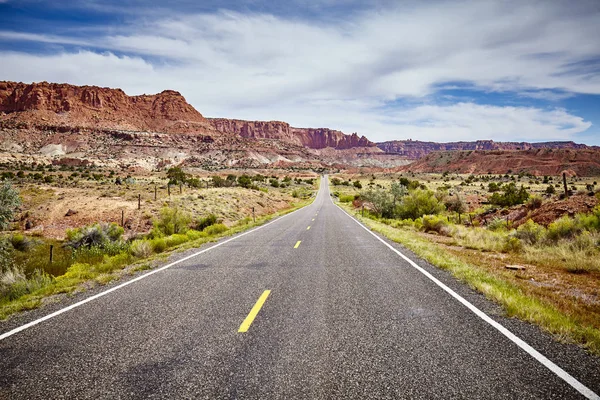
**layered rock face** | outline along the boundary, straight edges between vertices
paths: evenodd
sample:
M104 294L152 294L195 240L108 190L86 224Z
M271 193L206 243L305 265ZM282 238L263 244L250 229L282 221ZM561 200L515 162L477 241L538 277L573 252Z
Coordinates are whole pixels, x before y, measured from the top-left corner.
M23 124L70 126L177 133L193 133L197 131L205 132L209 125L204 117L188 103L182 95L175 91L167 90L155 95L128 96L120 89L103 88L94 86L79 86L43 82L30 84L0 81L0 111L9 114L9 118Z
M223 132L236 134L246 138L265 139L275 139L294 144L314 149L321 149L329 147L337 149L347 149L361 147L373 147L376 143L370 142L365 136L359 137L355 132L351 135L347 135L340 131L324 128L299 128L291 127L288 123L279 121L250 121L220 118L213 118L209 120L213 127L218 130Z
M406 140L400 140L377 143L377 147L388 153L398 154L409 159L419 159L434 151L452 151L475 150L525 150L545 148L564 149L585 149L590 147L582 144L577 144L571 141L559 142L546 142L538 143L516 142L496 142L492 140L481 140L470 142L455 142L441 143Z

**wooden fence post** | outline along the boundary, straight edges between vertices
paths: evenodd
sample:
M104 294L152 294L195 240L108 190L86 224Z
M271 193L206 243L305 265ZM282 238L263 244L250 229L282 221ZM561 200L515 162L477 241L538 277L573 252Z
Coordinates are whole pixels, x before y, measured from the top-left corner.
M53 262L53 250L54 246L52 245L50 245L50 258L49 260L51 265Z
M566 176L566 172L563 172L562 177L563 175L563 183L564 187L565 197L566 198L569 196L568 191Z
M142 209L141 208L141 194L138 194L138 210Z

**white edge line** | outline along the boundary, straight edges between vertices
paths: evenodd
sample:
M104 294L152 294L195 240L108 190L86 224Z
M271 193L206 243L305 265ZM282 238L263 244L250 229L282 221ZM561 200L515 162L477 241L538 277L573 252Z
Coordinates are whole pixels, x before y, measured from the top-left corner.
M190 259L229 242L254 232L297 212L312 204L309 204L289 213L279 217L263 225L257 227L251 230L237 235L233 237L218 243L212 246L178 260L123 283L78 302L35 320L4 333L0 335L0 341L43 322L92 301L97 299L117 290L169 268L175 265Z
M563 380L588 399L593 400L600 400L600 396L587 387L571 375L528 344L499 323L494 320L471 303L455 292L424 269L418 265L371 230L344 210L338 205L334 203L340 210L360 226L380 241L412 266L465 306L476 315L501 333L510 340Z

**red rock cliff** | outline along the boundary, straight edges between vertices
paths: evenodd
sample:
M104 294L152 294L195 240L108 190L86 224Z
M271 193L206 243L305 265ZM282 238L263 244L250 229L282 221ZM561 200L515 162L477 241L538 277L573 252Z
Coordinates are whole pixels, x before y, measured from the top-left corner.
M2 81L0 85L0 111L8 114L21 122L37 124L41 123L87 127L91 126L103 128L149 131L192 133L198 130L204 130L208 125L205 118L187 102L181 94L175 91L167 90L155 95L128 96L120 89L103 88L94 86L79 86L43 82L30 84Z
M371 147L376 145L363 136L359 137L355 132L351 135L347 135L340 131L323 128L296 128L292 127L287 123L279 121L250 121L219 118L208 119L213 127L218 130L227 133L234 133L248 138L267 139L276 139L290 143L296 144L315 149L320 149L329 147L339 149L348 149L358 147Z

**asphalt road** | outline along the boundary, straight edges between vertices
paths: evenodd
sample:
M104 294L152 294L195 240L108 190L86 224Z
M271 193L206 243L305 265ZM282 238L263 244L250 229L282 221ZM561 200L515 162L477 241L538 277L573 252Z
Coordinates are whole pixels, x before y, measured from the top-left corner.
M0 340L0 398L20 399L123 398L245 398L252 399L291 398L327 399L336 398L376 399L395 398L419 399L450 398L566 399L583 397L578 391L408 263L332 203L325 183L313 204L266 226ZM493 318L558 365L591 390L600 393L600 361L575 346L559 344L532 325L503 317L500 309L447 274L428 265L397 245L393 245L469 302ZM65 305L47 307L0 326L4 332ZM264 302L245 332L238 331L262 294ZM72 299L71 304L97 292L91 292Z

